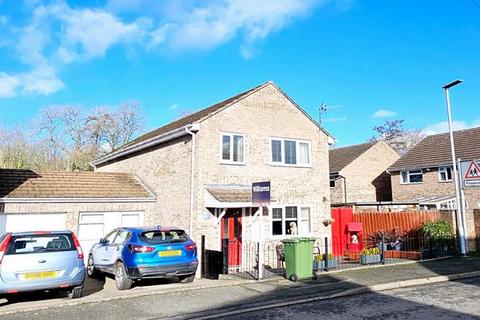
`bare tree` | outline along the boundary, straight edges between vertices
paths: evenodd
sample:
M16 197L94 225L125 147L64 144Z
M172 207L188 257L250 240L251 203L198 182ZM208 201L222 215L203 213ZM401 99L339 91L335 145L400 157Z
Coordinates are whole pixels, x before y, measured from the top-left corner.
M18 129L8 130L4 128L0 128L0 167L9 168L22 169L28 167L29 159L29 149L27 140L25 135L23 131Z
M371 140L373 141L378 140L383 140L399 153L401 155L405 154L426 136L418 129L407 129L403 128L403 124L404 120L396 119L398 120L391 120L386 121L382 124L373 128L374 136Z
M43 170L92 170L89 163L96 158L115 149L127 143L143 128L144 118L138 103L124 103L115 109L109 109L105 107L97 107L87 114L79 107L70 105L49 107L42 110L39 116L34 122L35 134L31 136L23 130L0 128L0 167L45 169Z
M111 123L106 129L105 138L105 145L104 152L110 152L115 150L132 140L133 137L143 129L145 120L138 103L132 102L134 103L122 103L116 111L112 115L110 119Z

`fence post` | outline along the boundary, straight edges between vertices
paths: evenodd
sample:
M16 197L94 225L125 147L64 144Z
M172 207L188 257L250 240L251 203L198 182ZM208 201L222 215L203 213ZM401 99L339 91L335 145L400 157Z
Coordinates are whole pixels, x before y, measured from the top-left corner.
M384 264L385 264L385 239L383 231L382 233L381 250L381 263Z
M201 278L205 278L206 276L206 265L207 261L205 246L205 235L201 235Z
M222 244L223 262L223 272L224 274L228 274L228 249L229 239L227 238L222 240Z
M328 251L329 253L328 248L328 237L325 237L325 253L323 258L324 262L324 270L327 271L328 271Z

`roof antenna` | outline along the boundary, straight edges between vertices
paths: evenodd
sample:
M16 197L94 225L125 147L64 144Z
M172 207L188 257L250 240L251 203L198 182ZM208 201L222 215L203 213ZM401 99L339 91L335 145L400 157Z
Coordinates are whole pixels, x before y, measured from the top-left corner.
M320 105L319 110L319 123L321 126L322 122L322 114L325 114L327 111L327 104L324 102Z

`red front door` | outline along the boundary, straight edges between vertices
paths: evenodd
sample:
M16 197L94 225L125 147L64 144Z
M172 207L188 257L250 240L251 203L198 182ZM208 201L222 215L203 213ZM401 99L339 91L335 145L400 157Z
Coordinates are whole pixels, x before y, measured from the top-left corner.
M242 261L242 209L227 209L226 215L222 218L221 227L221 231L222 239L228 239L228 267L240 266Z

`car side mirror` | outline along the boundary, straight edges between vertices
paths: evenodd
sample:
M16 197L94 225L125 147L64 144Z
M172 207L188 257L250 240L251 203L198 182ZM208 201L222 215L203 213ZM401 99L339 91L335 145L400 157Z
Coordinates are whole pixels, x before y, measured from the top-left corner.
M106 244L108 242L106 238L101 238L100 241L101 244Z

